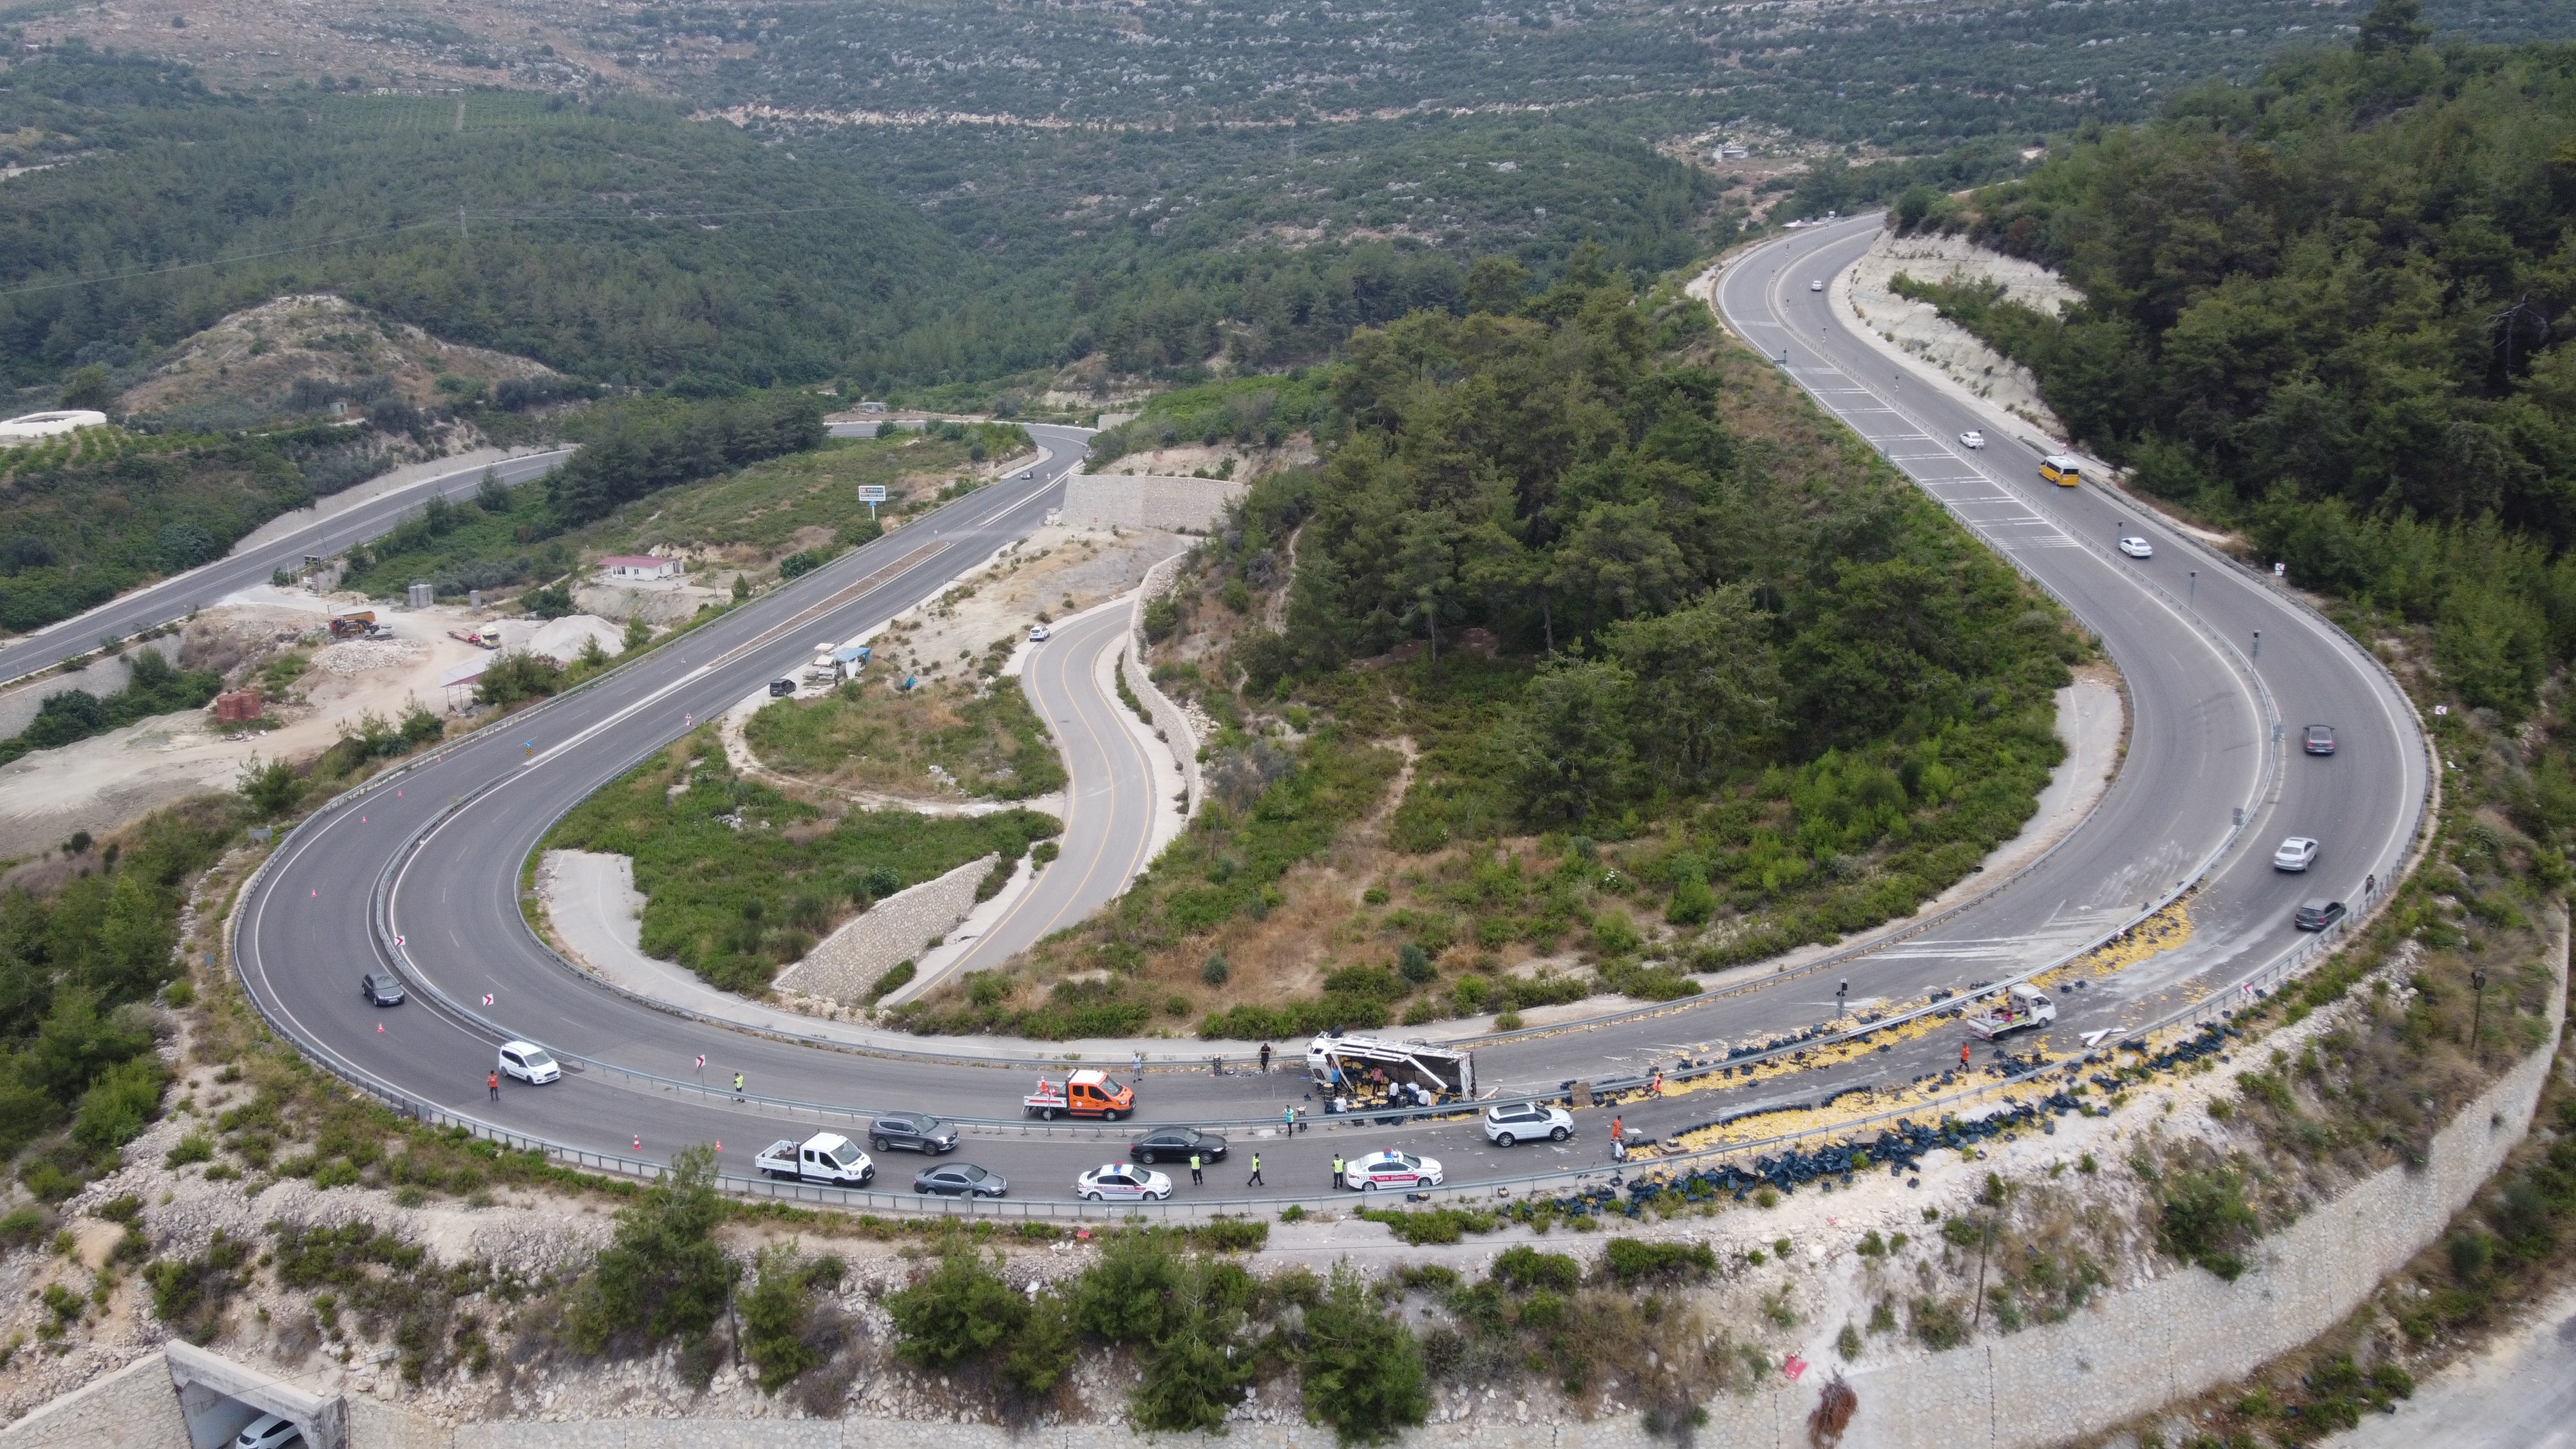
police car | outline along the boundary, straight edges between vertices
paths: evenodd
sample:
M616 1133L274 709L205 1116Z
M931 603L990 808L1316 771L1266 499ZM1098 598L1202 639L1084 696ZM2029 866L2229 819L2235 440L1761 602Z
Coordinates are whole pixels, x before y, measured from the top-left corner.
M1091 1201L1116 1200L1164 1200L1170 1196L1172 1184L1165 1173L1126 1164L1112 1163L1084 1172L1077 1177L1076 1188L1078 1196Z
M1346 1165L1345 1180L1349 1187L1359 1190L1437 1186L1443 1182L1443 1169L1437 1160L1398 1151L1384 1151L1361 1158Z

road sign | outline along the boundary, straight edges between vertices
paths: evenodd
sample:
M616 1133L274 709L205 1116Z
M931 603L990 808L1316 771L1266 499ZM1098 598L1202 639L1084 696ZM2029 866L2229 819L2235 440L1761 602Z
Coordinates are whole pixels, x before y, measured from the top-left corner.
M873 505L886 502L888 491L886 485L858 485L857 490L857 501Z

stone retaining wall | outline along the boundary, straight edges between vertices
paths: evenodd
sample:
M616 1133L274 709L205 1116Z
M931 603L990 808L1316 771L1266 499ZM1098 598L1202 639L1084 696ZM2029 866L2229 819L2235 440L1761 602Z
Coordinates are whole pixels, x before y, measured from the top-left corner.
M0 1445L12 1449L83 1449L103 1445L167 1446L171 1449L184 1449L191 1441L164 1354L156 1349L134 1362L56 1398L0 1432Z
M1205 532L1221 521L1227 508L1246 493L1248 484L1224 480L1157 476L1077 474L1067 478L1060 518L1068 525L1105 525Z
M919 958L932 938L945 936L963 922L974 907L977 887L1001 857L992 853L885 898L846 923L778 975L774 983L779 990L826 997L848 1006L862 1000L879 976L903 960Z

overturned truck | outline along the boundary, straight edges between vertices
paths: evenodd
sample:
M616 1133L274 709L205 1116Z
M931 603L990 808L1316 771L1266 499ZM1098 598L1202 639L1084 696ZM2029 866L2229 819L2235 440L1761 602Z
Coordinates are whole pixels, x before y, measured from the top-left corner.
M1329 1034L1315 1036L1306 1050L1307 1076L1331 1096L1343 1095L1355 1085L1373 1083L1380 1074L1390 1087L1407 1090L1416 1089L1436 1101L1475 1099L1476 1089L1472 1052L1423 1043Z

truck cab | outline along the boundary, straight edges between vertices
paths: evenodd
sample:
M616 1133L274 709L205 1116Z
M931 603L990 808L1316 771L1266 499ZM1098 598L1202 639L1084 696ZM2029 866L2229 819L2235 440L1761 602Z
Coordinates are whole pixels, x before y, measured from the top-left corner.
M844 1186L861 1186L873 1179L874 1167L870 1157L846 1137L824 1132L799 1143L790 1138L775 1142L756 1156L756 1165L765 1176Z

